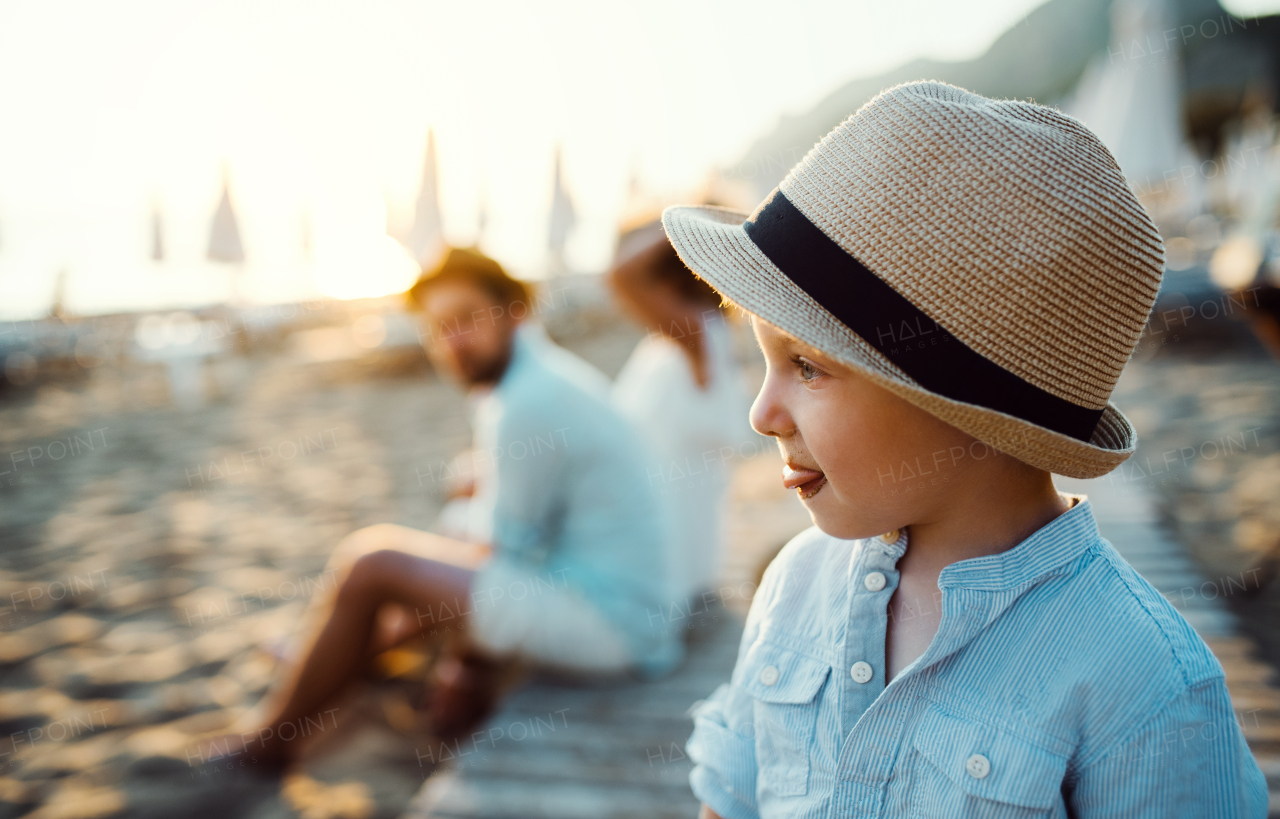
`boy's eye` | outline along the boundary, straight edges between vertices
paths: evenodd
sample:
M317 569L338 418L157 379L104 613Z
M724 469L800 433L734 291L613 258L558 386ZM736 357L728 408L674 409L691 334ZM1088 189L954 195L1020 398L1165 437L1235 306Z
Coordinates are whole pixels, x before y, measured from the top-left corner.
M823 374L809 362L802 358L797 358L793 360L802 381L811 381Z

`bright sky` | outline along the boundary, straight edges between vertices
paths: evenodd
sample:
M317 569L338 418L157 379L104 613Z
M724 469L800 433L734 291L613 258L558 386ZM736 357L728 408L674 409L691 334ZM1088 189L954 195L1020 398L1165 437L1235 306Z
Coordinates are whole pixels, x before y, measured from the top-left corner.
M0 317L29 317L47 311L58 271L66 270L68 306L78 312L204 304L229 298L230 267L205 262L210 226L226 167L247 256L238 291L246 302L268 302L327 295L373 295L403 286L413 267L385 240L386 217L407 218L417 189L427 129L436 131L446 235L455 244L475 241L481 196L486 197L488 220L482 246L521 276L544 274L554 147L563 145L566 182L579 215L566 252L572 269L598 270L607 265L634 168L645 191L675 200L695 193L711 168L728 166L783 113L803 111L843 82L922 55L958 60L978 54L1040 0L918 0L778 3L750 0L615 2L325 2L71 2L0 2ZM150 259L152 208L163 213L166 259ZM302 251L305 222L313 236L310 260Z
M1218 0L1226 10L1240 18L1269 15L1280 13L1280 0Z

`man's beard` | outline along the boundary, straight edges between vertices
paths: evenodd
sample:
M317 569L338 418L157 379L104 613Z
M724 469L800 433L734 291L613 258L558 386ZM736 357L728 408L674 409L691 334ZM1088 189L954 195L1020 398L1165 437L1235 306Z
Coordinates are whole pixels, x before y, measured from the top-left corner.
M512 349L509 343L501 353L483 361L468 361L465 374L468 386L480 386L495 385L502 377L510 362Z

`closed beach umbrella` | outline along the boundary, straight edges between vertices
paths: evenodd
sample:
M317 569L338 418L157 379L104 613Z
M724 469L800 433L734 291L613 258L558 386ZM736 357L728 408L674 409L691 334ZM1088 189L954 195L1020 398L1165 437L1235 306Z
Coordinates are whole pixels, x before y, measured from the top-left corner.
M237 221L229 196L227 176L224 172L221 198L214 216L207 256L213 261L237 264L244 262L245 258Z

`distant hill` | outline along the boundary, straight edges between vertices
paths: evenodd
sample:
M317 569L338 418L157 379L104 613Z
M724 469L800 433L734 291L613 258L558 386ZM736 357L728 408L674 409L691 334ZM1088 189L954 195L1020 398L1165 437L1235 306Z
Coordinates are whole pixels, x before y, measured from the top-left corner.
M1110 30L1109 15L1111 0L1049 0L999 37L983 55L971 60L953 63L922 58L874 76L852 80L835 90L804 115L783 116L774 130L754 143L740 164L725 175L732 178L735 172L749 183L760 199L777 185L791 165L805 154L820 138L883 89L911 80L936 78L988 96L1054 101L1071 90L1091 57L1107 45Z
M942 80L991 97L1026 99L1048 104L1058 103L1072 90L1092 57L1106 51L1110 40L1112 0L1048 0L999 37L983 55L971 60L954 62L920 59L871 77L855 79L838 88L804 114L782 117L773 131L755 142L740 162L723 173L726 179L743 181L762 199L819 139L882 89L907 81L922 79ZM1247 89L1262 85L1274 89L1279 68L1275 55L1280 18L1272 17L1247 21L1231 34L1215 33L1227 15L1216 0L1169 0L1169 13L1183 32L1188 25L1198 29L1183 45L1185 84L1193 98L1188 100L1188 123L1193 136L1214 142L1222 123L1234 115ZM1214 109L1207 117L1197 113L1206 106Z

